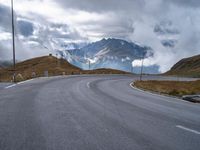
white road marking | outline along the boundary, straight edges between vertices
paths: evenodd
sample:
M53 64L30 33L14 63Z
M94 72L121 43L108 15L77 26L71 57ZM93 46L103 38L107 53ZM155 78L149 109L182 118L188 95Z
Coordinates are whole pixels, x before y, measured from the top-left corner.
M11 88L17 85L15 84L11 84L13 85L10 85L4 88L7 89Z
M157 96L158 98L158 96L162 98L168 98L180 101L181 100L181 102L185 103L189 103L192 104L190 102L186 101L183 100L178 98L170 96L164 95L153 93L150 91L143 90L133 86L134 83L130 83L130 87L141 92L146 93L147 93L153 96ZM176 103L176 101L169 100L163 99L161 99L167 102Z
M23 84L27 82L29 82L35 79L32 79L24 81L14 84L10 85L4 88L7 89L17 86L15 85L18 85Z
M166 98L167 96L162 95L158 94L155 94L150 91L146 91L133 86L134 83L130 83L130 87L134 89L143 93L144 93L154 96L158 96ZM165 100L163 101L171 102L171 101L163 99ZM175 99L177 98L169 97Z
M17 83L17 85L23 84L27 82L29 82L35 79L29 79L31 80L27 80Z
M88 82L87 85L88 88L90 88L90 82Z
M140 89L133 86L134 83L130 83L130 87L134 89L144 93L145 91ZM151 94L153 93L147 92Z
M179 125L176 126L176 127L190 132L200 135L200 132L186 127Z

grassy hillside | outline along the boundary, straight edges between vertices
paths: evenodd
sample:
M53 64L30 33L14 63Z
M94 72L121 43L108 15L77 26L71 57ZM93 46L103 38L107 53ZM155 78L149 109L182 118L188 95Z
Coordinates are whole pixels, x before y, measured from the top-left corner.
M171 70L166 73L166 75L176 75L181 76L196 77L200 77L200 55L199 55L192 57L183 59L181 60L172 67Z
M125 74L128 72L118 71L120 70L107 69L87 70L85 70L85 71L71 64L65 60L63 59L57 59L56 57L52 56L42 56L44 57L40 57L27 60L16 64L16 69L17 79L18 81L30 79L34 77L40 77L44 76L45 73L43 72L48 71L48 76L53 76L67 74L65 75L78 74ZM7 67L9 68L0 68L0 81L8 81L8 82L12 80L13 72L13 68L11 67Z
M139 81L135 82L135 86L142 89L146 90L160 93L165 94L167 94L175 96L191 95L196 94L200 94L200 80L196 81L189 81L185 82L181 81Z
M23 79L20 78L19 76L20 80L23 80L29 79L33 77L33 72L35 72L35 76L37 77L44 76L44 72L48 70L49 76L57 75L61 75L64 71L67 74L71 74L80 72L81 70L81 69L72 65L65 60L61 59L57 59L56 57L50 56L43 56L45 57L40 57L24 61L16 64L16 73L22 75ZM5 81L12 81L13 69L14 68L10 67L2 70L0 70L0 80Z

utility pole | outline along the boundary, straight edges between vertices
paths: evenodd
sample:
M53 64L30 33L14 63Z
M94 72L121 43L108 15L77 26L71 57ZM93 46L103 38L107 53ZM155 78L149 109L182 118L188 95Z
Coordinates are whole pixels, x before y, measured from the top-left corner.
M13 4L13 0L11 0L11 7L12 11L11 9L12 21L12 38L13 52L13 73L14 71L13 76L13 81L16 82L16 62L15 58L16 60L15 51L15 35L14 20L14 13Z
M141 67L140 80L141 81L142 81L143 69L144 61L145 53L143 53L143 57L141 62L141 64L142 62Z

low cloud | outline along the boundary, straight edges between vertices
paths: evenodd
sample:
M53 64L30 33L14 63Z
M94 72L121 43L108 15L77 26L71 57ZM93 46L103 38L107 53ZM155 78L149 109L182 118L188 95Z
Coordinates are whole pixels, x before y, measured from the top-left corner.
M147 58L139 60L135 60L132 62L132 66L135 67L141 67L142 65L146 67L147 67L151 66L156 65L154 58L150 57L151 58Z
M158 65L161 72L167 71L174 64L182 58L192 56L200 53L200 25L200 1L194 0L150 0L126 0L120 1L112 0L106 1L108 0L83 0L33 0L29 1L25 0L17 0L15 3L15 16L17 47L17 58L22 59L50 53L54 53L54 49L62 49L61 45L73 42L74 43L86 43L91 42L105 38L119 38L149 46L154 50L154 58L145 59L144 64L149 65L155 64ZM11 19L10 2L3 0L0 3L0 59L11 59L11 36ZM133 63L140 65L139 60Z

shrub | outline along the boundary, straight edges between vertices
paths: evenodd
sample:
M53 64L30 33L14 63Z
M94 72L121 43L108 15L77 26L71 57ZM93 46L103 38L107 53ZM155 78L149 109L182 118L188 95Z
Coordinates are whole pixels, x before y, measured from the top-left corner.
M175 89L174 89L168 93L170 94L168 95L172 95L177 96L179 95L179 92Z

